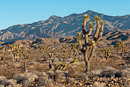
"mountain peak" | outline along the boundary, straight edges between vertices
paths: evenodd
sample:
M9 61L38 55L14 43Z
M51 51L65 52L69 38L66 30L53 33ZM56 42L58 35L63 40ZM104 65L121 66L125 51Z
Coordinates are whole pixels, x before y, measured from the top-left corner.
M87 13L93 12L95 11L89 10L88 9Z
M100 16L105 14L100 13L90 10L87 11L82 14L88 14L89 16L94 17L96 15ZM107 15L106 14L106 16L107 16Z
M51 15L49 19L55 19L59 17L55 15L52 15L52 17Z
M86 10L88 11L84 12L86 14L96 13L98 13L92 10Z

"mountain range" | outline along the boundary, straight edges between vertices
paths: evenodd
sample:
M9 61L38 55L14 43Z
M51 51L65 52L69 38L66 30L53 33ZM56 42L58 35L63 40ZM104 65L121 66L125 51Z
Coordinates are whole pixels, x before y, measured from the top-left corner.
M100 16L104 21L104 33L115 32L115 31L124 30L129 30L130 28L130 14L122 16L110 16L100 13L89 10L80 14L71 14L67 16L63 17L60 17L55 15L51 16L46 20L35 22L31 24L24 24L16 25L6 28L8 29L0 30L0 41L7 42L9 42L17 40L31 40L41 38L59 38L64 37L75 36L77 33L82 31L81 26L82 28L83 16L84 14L88 14L89 15L91 20L89 21L93 21L95 25L95 23L93 17L96 15ZM94 33L95 28L94 26L93 31Z

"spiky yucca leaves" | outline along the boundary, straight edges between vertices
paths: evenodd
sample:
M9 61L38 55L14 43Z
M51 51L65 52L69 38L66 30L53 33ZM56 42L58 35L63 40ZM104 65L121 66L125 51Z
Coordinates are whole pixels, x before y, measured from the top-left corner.
M91 22L89 22L88 26L90 27L88 28L93 28L93 23Z
M90 19L90 17L86 14L82 17L85 17L83 19L82 30L83 28L82 32L83 30L83 34L89 33L90 32L86 32L86 21L87 23Z
M85 38L84 42L85 40L85 50L81 45L82 49L81 47L80 49L84 55L84 58L86 69L85 71L88 72L90 71L90 63L93 57L95 50L96 44L101 38L103 34L103 29L104 23L102 19L101 21L101 18L97 16L94 17L94 19L96 22L96 30L93 36L93 38L90 42L88 35L90 35L92 33L93 23L91 22L89 22L88 26L89 28L87 32L86 27L86 21L87 23L90 19L90 18L86 13L83 17L82 31ZM88 58L88 54L89 50L90 50L90 55ZM91 45L91 50L89 48Z
M94 18L95 21L99 22L101 19L99 16L95 15Z
M90 20L90 18L86 13L84 16L84 20L83 18L84 22L86 22Z
M107 61L108 60L111 54L111 50L110 49L105 47L104 49L105 53L105 57Z

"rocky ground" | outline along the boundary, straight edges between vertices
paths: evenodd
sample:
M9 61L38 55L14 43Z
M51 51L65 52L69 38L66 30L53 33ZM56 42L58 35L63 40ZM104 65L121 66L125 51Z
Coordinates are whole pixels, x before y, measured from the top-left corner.
M118 50L112 46L107 45L111 50L111 55L108 60L106 60L105 55L104 48L102 47L97 47L95 52L94 57L91 63L91 70L89 73L85 73L85 67L84 60L82 54L78 49L74 50L75 43L63 42L61 43L57 41L55 43L51 40L46 43L43 44L42 41L36 40L35 42L21 41L13 43L1 45L0 56L0 87L130 87L130 52L129 47L128 45L124 55L123 57ZM50 62L52 66L52 68L48 68L50 67ZM34 44L29 44L32 43Z

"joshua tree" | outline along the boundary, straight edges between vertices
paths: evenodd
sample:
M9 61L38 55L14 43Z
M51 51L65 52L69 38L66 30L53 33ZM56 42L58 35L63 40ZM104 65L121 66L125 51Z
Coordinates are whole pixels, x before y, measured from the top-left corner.
M82 47L81 43L82 44L81 40L82 42L83 37L81 33L82 32L78 32L76 37L80 50Z
M70 46L73 51L73 55L74 57L73 60L74 58L73 63L74 63L78 62L77 55L78 55L77 44L75 42L74 44L70 44L72 45ZM81 43L81 42L82 41L78 42Z
M52 67L52 58L53 54L49 52L48 51L49 59L49 70L52 69L53 65Z
M79 43L80 46L78 47L82 47L80 49L82 52L84 56L84 59L86 68L85 72L86 70L87 74L90 70L90 63L93 57L95 50L96 44L101 38L103 34L103 29L104 23L102 19L101 21L101 18L97 16L94 17L94 18L96 22L96 30L93 36L93 38L90 42L88 36L89 35L90 35L92 31L93 25L92 21L91 23L90 21L88 25L89 29L90 30L86 31L86 22L88 22L90 18L89 17L86 13L84 16L82 27L82 31L85 38L84 40L85 44L85 48L83 48L81 43ZM90 56L88 56L88 55L89 49L90 51ZM93 49L90 50L89 48L91 47Z
M117 50L119 50L120 51L122 56L124 56L125 50L126 45L124 41L121 41L117 42L116 46L117 44Z
M5 48L2 48L2 50L0 50L0 61L3 61L5 58Z
M39 46L41 54L42 53L43 53L47 50L47 46L45 46L41 45L42 46Z
M105 53L106 60L108 60L111 54L111 50L105 47L104 49Z
M64 45L62 45L62 50L61 48L62 51L62 55L64 60L67 56L67 54L66 56L67 52L66 48L68 48Z

